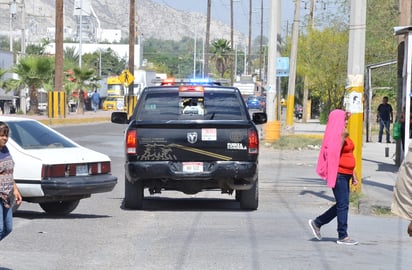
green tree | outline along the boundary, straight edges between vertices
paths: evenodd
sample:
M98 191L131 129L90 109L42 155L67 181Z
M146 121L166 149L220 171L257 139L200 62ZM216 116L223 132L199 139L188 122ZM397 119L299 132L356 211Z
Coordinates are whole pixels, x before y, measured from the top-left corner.
M0 67L0 88L5 88L6 84L6 83L3 79L2 81L2 77L7 73L7 70L5 69L1 69Z
M228 69L230 67L232 51L231 47L230 42L225 39L219 39L214 41L213 41L210 48L211 58L215 63L215 66L221 78L224 78L225 73Z
M42 39L40 43L41 44L29 44L26 48L26 54L29 55L44 55L46 47L50 43L48 39Z
M375 0L368 0L367 10L366 33L365 65L376 64L397 59L397 38L394 34L393 27L398 25L399 15L398 0L389 0L385 1ZM381 102L383 96L388 96L394 107L397 94L397 65L395 64L390 66L374 69L371 75L371 83L372 89L376 88L385 89L374 92L373 97L376 93L377 104ZM375 111L376 107L372 110Z
M79 61L79 55L76 51L76 48L74 47L66 47L64 50L64 60L73 64L73 68Z
M307 75L311 97L321 100L322 108L326 115L333 109L338 108L342 108L343 104L343 99L345 92L345 86L347 66L347 52L348 36L347 32L342 32L330 28L321 30L311 30L307 35L300 38L299 43L299 50L297 72L301 78Z
M97 77L95 77L95 71L96 70L85 67L79 68L81 67L75 67L73 70L72 76L74 84L75 89L77 89L78 93L79 105L77 110L78 114L84 114L85 100L85 94L86 94L88 90L92 90L96 87Z
M53 80L54 68L53 62L52 58L47 57L43 56L26 56L28 57L21 58L18 64L13 67L13 72L17 74L20 77L17 81L18 85L23 88L28 87L29 91L30 103L30 108L29 113L35 114L39 114L38 105L38 89L42 87L44 84L49 83Z

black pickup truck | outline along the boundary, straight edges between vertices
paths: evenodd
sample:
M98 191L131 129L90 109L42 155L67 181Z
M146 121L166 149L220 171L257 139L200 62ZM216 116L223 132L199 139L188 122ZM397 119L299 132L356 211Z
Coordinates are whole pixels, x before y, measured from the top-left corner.
M132 209L143 209L144 189L148 188L150 194L161 193L162 189L180 191L186 194L193 194L206 190L219 190L223 193L231 194L236 190L235 197L240 203L242 209L254 210L258 208L258 170L259 136L255 124L265 124L268 118L264 112L255 112L251 117L238 88L209 85L177 85L173 86L160 86L148 87L144 89L130 118L123 112L112 112L111 119L112 123L128 124L125 134L125 207Z

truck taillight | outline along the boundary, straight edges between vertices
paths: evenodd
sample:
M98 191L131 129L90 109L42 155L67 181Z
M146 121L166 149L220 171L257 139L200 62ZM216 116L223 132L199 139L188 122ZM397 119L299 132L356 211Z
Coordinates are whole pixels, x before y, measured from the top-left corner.
M126 136L126 153L129 154L136 154L137 144L137 135L136 130L128 130Z
M250 129L252 130L248 130L248 153L251 154L258 154L259 143L259 139L257 131Z

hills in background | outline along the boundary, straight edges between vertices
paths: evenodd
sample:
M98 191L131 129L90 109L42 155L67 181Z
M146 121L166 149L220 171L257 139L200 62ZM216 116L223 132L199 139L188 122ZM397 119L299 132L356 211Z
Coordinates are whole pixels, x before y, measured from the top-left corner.
M178 11L166 5L156 3L149 0L136 0L136 34L144 37L151 37L168 40L179 40L185 37L193 37L197 36L200 39L205 37L206 21L206 14L202 14L194 12ZM37 42L47 37L47 29L55 27L55 0L24 0L26 17L24 17L26 33L26 41L31 42ZM122 38L127 38L129 30L129 0L120 0L116 1L108 0L90 0L91 4L100 23L101 29L120 29ZM64 27L76 33L77 23L74 14L75 0L64 0ZM223 22L211 19L211 40L222 38L230 40L230 26L223 23ZM6 3L0 2L0 35L9 36L10 22L10 6ZM13 21L13 31L15 37L20 38L23 27L21 5L17 5L17 13ZM247 43L247 37L240 32L234 31L234 40L242 45ZM19 4L23 0L17 0Z

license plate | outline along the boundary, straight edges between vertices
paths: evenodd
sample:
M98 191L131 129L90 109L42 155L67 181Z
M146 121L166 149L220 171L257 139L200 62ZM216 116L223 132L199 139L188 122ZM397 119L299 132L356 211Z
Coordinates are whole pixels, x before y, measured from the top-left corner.
M184 162L182 163L183 167L183 172L190 173L196 173L203 172L203 162Z
M88 166L86 165L77 165L76 168L76 176L83 176L88 175Z

